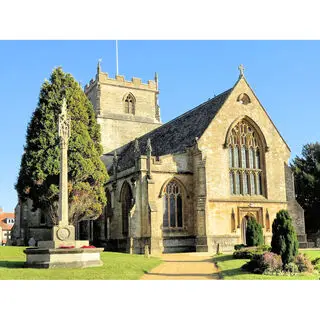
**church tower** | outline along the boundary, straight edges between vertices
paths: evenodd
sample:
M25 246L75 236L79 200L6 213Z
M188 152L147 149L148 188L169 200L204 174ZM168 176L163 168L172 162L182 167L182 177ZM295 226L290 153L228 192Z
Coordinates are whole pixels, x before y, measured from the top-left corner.
M156 73L154 80L149 80L147 84L141 82L141 79L133 77L131 81L125 80L124 76L116 75L115 79L109 77L107 73L101 71L100 61L98 61L96 77L89 82L83 90L93 105L96 114L97 120L101 127L101 140L103 148L103 152L107 153L158 127L162 124L160 118L160 109L158 103L158 78Z

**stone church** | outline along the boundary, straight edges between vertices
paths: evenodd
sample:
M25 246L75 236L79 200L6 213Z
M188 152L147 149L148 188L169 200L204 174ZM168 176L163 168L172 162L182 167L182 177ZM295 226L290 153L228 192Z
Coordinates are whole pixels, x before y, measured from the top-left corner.
M101 216L96 221L83 221L76 227L78 239L88 238L93 244L117 251L143 253L147 244L152 253L194 251L213 252L219 247L221 251L232 250L235 244L245 243L246 222L248 217L254 217L262 226L266 244L271 242L272 224L278 210L287 209L292 217L297 231L300 247L306 247L304 212L295 199L293 176L288 164L290 149L245 79L243 72L243 67L239 67L240 76L231 88L165 124L161 124L158 97L158 76L144 84L138 77L128 81L118 74L113 80L103 71L98 63L96 77L83 89L95 108L97 120L100 125L104 152L102 159L107 168L110 178L106 186L107 205ZM25 240L32 236L37 240L45 240L50 237L50 226L41 212L30 212L31 203L17 205L16 212L17 218L16 237Z

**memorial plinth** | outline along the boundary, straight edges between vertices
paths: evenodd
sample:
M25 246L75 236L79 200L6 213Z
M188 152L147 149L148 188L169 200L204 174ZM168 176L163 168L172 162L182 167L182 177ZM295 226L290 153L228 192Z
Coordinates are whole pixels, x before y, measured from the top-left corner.
M81 248L89 245L89 241L75 241L75 229L73 225L69 225L68 205L68 169L67 160L68 142L71 130L71 121L67 114L66 102L64 98L59 119L60 152L61 153L60 162L59 193L59 204L58 211L59 221L58 225L54 226L52 230L52 241L39 241L37 247L24 249L24 253L27 255L26 267L43 268L54 268L61 267L66 268L96 266L101 266L100 253L105 249L101 248Z
M100 258L100 253L105 249L101 248L74 248L70 249L48 248L28 248L23 251L27 256L27 260L24 266L31 268L81 268L93 266L100 266L103 264Z

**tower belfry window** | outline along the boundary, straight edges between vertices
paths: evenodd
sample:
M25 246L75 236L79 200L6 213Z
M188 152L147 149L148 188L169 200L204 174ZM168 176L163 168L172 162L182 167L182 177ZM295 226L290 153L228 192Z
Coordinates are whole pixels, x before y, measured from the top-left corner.
M135 99L134 97L130 92L126 97L124 101L125 109L125 113L134 114L135 114Z

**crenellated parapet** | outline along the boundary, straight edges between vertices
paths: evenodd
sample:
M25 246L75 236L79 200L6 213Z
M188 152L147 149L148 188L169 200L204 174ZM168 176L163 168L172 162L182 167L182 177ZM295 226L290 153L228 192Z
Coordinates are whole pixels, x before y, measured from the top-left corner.
M124 76L122 75L118 75L117 74L115 78L110 78L106 72L101 72L97 73L96 79L91 79L89 83L85 85L84 89L85 93L88 93L92 88L96 86L97 82L98 82L102 85L107 85L120 87L131 88L140 90L144 90L153 91L156 93L158 93L157 85L156 81L152 80L148 80L148 82L143 84L141 79L136 77L132 77L131 81L126 80Z

